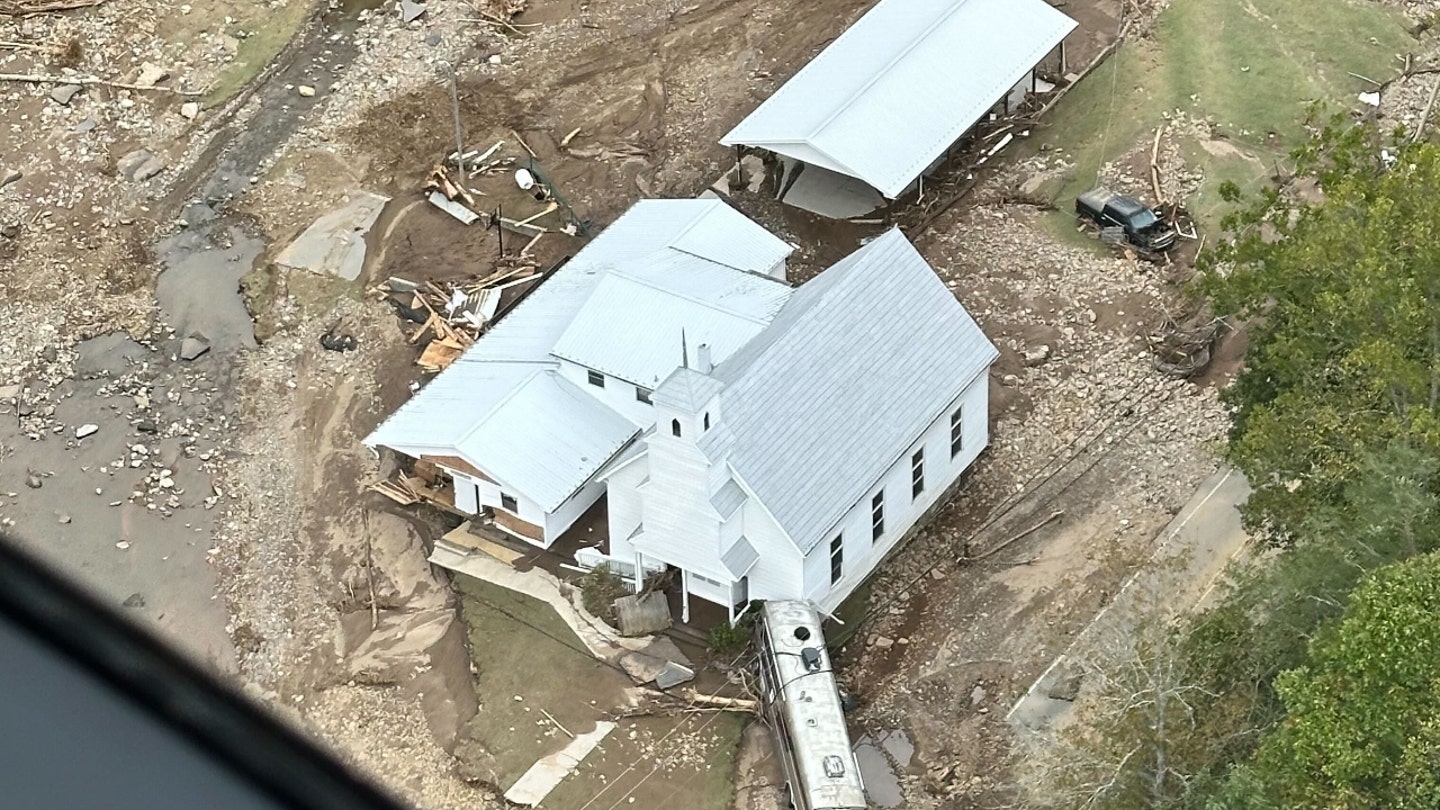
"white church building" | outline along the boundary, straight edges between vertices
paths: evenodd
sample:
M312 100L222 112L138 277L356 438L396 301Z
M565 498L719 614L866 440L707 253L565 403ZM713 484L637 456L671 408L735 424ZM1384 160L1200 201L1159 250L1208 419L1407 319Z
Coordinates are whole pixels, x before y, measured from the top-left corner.
M945 493L988 443L988 371L999 352L898 229L880 236L796 289L784 282L790 247L719 200L648 200L638 203L527 297L364 441L437 464L453 481L457 509L490 517L498 529L547 548L599 498L608 498L608 540L590 555L643 582L648 572L676 569L686 615L692 598L708 600L734 614L750 600L805 598L831 610L864 581L894 544Z

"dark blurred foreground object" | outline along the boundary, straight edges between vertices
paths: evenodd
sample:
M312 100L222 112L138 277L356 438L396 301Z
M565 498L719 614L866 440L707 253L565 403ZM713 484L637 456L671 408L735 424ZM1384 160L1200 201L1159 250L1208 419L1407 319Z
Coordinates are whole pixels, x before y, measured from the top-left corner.
M0 794L0 805L29 810L196 810L402 810L402 806L374 789L314 745L144 631L25 554L0 535Z

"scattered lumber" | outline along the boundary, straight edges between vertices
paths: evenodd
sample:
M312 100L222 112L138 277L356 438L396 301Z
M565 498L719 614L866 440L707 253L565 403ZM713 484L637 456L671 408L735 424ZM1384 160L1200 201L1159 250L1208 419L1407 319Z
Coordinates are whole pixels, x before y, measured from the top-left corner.
M1163 203L1158 160L1158 151L1161 139L1166 127L1162 126L1157 128L1153 143L1150 164L1150 171L1153 195L1157 204Z
M1004 549L1044 527L1061 517L1065 514L1065 510L1056 510L1042 520L1026 529L1010 537L989 549L975 556L961 555L956 561L962 563L982 560L992 556Z
M514 223L517 226L524 226L533 223L534 221L559 209L559 204L552 200L543 210Z
M743 698L734 698L711 695L703 695L696 692L692 689L686 689L685 699L692 704L728 710L758 713L759 705L758 700Z
M532 158L538 158L538 156L518 133L518 131L511 129L510 131L517 141Z
M412 505L420 500L419 494L415 492L402 480L384 480L371 485L368 489L379 493L403 506Z
M507 170L514 165L517 160L513 157L504 157L494 158L495 153L506 143L502 140L497 142L485 151L473 150L465 152L463 156L456 152L451 152L446 158L446 163L451 164L463 171L468 171L471 175L503 171Z
M543 708L540 708L541 713L558 729L574 740L575 735L558 722L550 713Z
M438 372L447 368L463 353L465 346L456 340L443 338L432 341L422 353L417 362L419 366L427 371Z
M1412 136L1412 142L1418 142L1421 140L1437 98L1437 94L1440 94L1440 81L1433 85L1426 104Z
M433 373L444 370L480 337L496 317L507 294L514 295L513 287L538 280L540 272L537 264L523 252L519 255L503 257L489 274L456 281L418 283L404 278L393 277L372 288L372 293L392 301L403 317L420 323L419 327L406 336L410 344L420 343L427 334L431 336L416 364Z
M615 712L615 717L666 716L726 712L735 712L759 714L761 704L755 699L737 698L700 694L691 688L675 694L661 693L653 695L651 699L636 706L624 708Z
M451 178L447 169L441 164L435 164L422 186L423 191L440 192L447 200L460 202L472 208L476 205L475 199L469 191Z

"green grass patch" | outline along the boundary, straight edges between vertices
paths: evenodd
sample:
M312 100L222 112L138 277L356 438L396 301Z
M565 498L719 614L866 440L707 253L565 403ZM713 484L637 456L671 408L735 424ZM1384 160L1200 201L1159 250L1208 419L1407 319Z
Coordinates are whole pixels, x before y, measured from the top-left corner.
M571 733L588 733L620 699L622 688L630 683L624 676L597 661L549 605L501 587L463 576L456 578L463 614L469 628L472 657L478 671L476 686L481 708L467 729L469 737L490 756L495 779L502 789L510 787L538 758L564 748L571 738L556 730L540 709L548 712Z
M240 40L235 57L220 74L204 98L204 107L218 106L229 100L243 88L279 54L304 25L315 4L306 0L293 0L289 4L275 11L260 7L253 18L243 17L236 20L225 33L235 36L237 31L248 31L249 35Z
M1205 229L1218 232L1221 218L1236 206L1221 199L1219 189L1227 181L1234 183L1249 195L1269 180L1287 156L1280 150L1269 150L1240 148L1229 141L1211 140L1205 143L1188 137L1181 143L1181 150L1188 167L1200 171L1207 180L1188 200L1189 210Z
M1100 166L1144 142L1163 121L1163 114L1180 110L1193 117L1213 119L1214 133L1240 152L1214 155L1187 144L1187 158L1197 158L1201 168L1216 173L1192 202L1206 225L1216 225L1221 211L1215 189L1224 178L1251 187L1274 170L1269 164L1301 141L1303 120L1310 104L1316 100L1337 107L1353 107L1356 94L1370 86L1346 74L1352 72L1382 81L1397 71L1396 55L1414 46L1401 12L1357 0L1177 0L1159 17L1154 38L1131 39L1067 95L1051 114L1045 140L1074 162L1074 168L1046 189L1062 208L1048 218L1067 241L1088 238L1075 234L1070 206L1075 195L1093 185Z
M730 810L734 799L734 762L746 718L734 713L692 715L687 718L643 718L633 721L622 721L597 750L547 797L542 806L556 810L578 810L604 789L604 794L590 806L604 809L617 804L623 808L683 808L687 810ZM657 743L679 723L684 724L666 743Z

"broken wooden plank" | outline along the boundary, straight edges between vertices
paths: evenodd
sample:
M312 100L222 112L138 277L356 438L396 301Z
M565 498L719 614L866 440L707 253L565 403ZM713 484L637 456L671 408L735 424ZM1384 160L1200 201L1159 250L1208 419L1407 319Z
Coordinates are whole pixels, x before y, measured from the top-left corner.
M379 493L403 506L408 506L418 502L418 498L408 491L389 481L381 481L370 485L368 489Z
M537 242L542 238L544 234L536 234L521 250L519 254L522 257L526 257Z
M411 344L417 343L420 337L427 331L432 329L438 317L432 310L425 323L406 341Z
M499 221L500 226L506 230L519 234L527 236L532 236L550 232L545 228L531 224L523 223L500 216Z
M538 155L536 154L519 134L517 130L511 129L510 131L517 141L532 158L538 159Z
M452 152L446 159L462 168L466 166L473 168L479 166L495 154L505 142L500 140L483 152L476 150L469 151L462 157L457 157L458 153Z
M733 698L714 695L704 695L697 692L693 689L685 689L683 697L692 705L706 706L720 709L755 713L759 712L759 704L757 700L742 698Z
M559 203L551 201L546 208L530 216L516 222L517 226L529 225L539 218L555 211L559 209Z
M415 363L422 368L429 371L442 371L450 365L463 354L463 348L459 348L447 340L436 340L431 342Z

